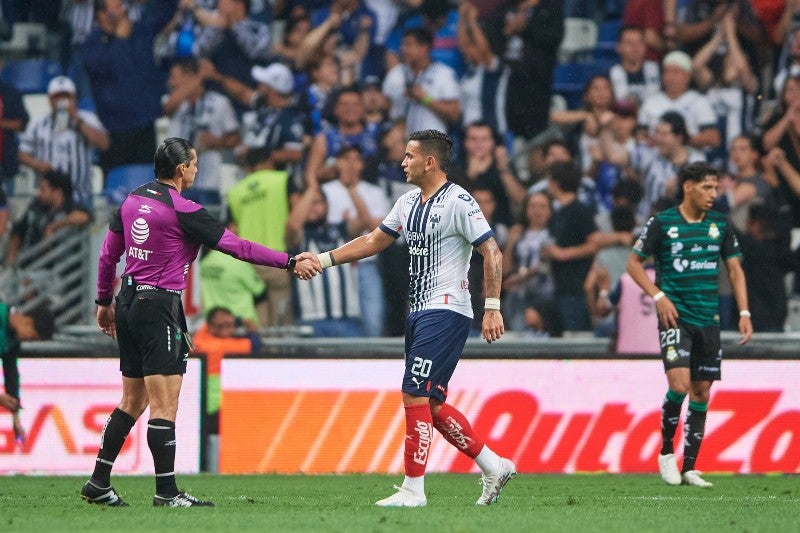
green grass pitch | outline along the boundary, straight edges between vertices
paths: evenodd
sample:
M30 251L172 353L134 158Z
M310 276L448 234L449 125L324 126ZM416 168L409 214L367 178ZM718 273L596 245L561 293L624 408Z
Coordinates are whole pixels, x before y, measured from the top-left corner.
M608 532L761 532L800 531L800 479L796 476L705 476L716 485L710 489L665 486L657 475L518 475L507 485L498 504L486 508L473 505L481 491L476 475L434 474L426 475L427 507L415 509L385 509L374 506L374 501L389 495L402 476L368 475L314 476L226 476L221 475L178 476L180 488L214 501L216 508L173 509L151 507L154 483L151 477L114 477L114 486L131 508L109 508L86 504L78 497L84 478L21 476L4 477L0 494L0 531L81 532L176 531L180 533L262 531L347 532L370 531L513 532L519 531Z

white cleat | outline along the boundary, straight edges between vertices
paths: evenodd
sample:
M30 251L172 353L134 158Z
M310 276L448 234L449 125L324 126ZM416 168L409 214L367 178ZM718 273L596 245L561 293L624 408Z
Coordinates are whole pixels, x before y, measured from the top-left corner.
M504 458L500 458L500 469L498 473L490 475L483 475L481 478L481 483L483 487L481 497L477 500L476 505L484 506L497 503L501 492L503 488L512 477L517 474L515 465L511 460Z
M706 481L699 476L703 473L695 469L685 472L682 475L683 484L687 485L700 487L705 488L713 487L713 483Z
M674 454L668 454L664 455L659 455L658 460L659 471L662 478L668 485L681 485L682 481L682 477L678 468L676 459Z
M374 504L381 507L423 507L427 505L427 500L424 494L419 494L404 487L394 485L394 487L397 491L396 493L384 499L378 501Z

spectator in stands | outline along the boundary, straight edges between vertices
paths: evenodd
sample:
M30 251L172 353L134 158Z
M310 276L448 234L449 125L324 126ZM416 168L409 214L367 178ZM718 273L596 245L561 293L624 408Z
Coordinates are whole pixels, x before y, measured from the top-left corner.
M759 87L759 81L742 50L736 31L736 23L733 12L728 11L723 17L720 25L713 34L711 38L695 55L692 62L694 79L698 89L704 91L711 104L720 126L722 141L718 149L709 154L708 159L718 167L724 166L728 153L727 149L733 139L741 134L743 130L751 130L753 126L755 101Z
M764 53L768 53L768 46L759 51L759 46L763 46L766 39L763 29L754 13L749 0L688 0L684 6L676 11L675 26L675 36L680 48L686 51L690 56L694 56L711 38L726 16L730 16L735 23L735 31L744 53L750 63L750 69L754 72L760 72L760 66L757 58Z
M431 59L432 35L426 28L411 28L404 33L401 46L401 56L403 61L392 68L387 74L381 91L391 100L390 116L392 120L405 117L408 134L415 131L429 129L446 132L460 119L460 90L454 70L443 63L435 62Z
M337 225L356 217L364 227L362 232L367 233L376 228L391 207L383 188L360 179L366 166L360 149L356 146L344 146L337 155L335 165L336 179L323 184L321 188L328 202L327 220L330 225ZM358 276L360 305L365 336L381 336L385 314L385 303L382 277L377 256L359 260L357 271ZM362 204L366 211L362 212Z
M198 60L192 57L177 61L171 66L168 82L169 93L165 95L163 105L164 113L170 117L167 137L178 137L188 139L196 149L198 158L198 170L193 187L183 193L184 197L205 205L217 205L221 204L220 177L220 170L223 160L232 155L232 149L241 143L238 120L229 99L220 93L205 88Z
M493 211L495 220L508 226L511 225L525 200L526 192L522 184L518 181L511 168L507 151L490 124L486 122L478 121L467 126L464 137L464 156L461 162L455 166L449 174L449 179L469 191L480 188L492 190L495 207Z
M298 68L297 61L301 45L305 38L311 30L311 25L310 18L306 13L302 13L289 16L286 22L282 39L278 42L273 42L272 54L277 57L280 61L292 66L293 70Z
M280 251L288 250L285 231L290 209L289 198L294 190L288 172L276 169L268 149L250 151L245 177L230 188L227 194L227 203L229 211L229 221L236 225L240 237ZM266 285L267 293L266 301L257 306L261 325L266 326L276 326L289 325L293 323L291 286L288 273L279 269L264 268L254 264L257 273Z
M306 178L323 183L336 178L336 157L343 148L351 146L358 147L363 158L370 161L377 157L379 144L380 124L365 122L363 99L360 91L356 86L351 86L340 89L334 97L333 112L333 123L324 127L322 131L315 136L308 153L305 174Z
M616 285L611 286L607 271L599 270L598 290L595 306L598 315L605 316L614 313L614 328L611 334L611 352L618 354L643 354L658 355L660 351L659 337L654 333L658 330L658 319L654 303L644 290L636 284L628 273L624 271ZM652 261L647 261L644 265L646 274L655 283L656 275Z
M266 67L253 67L252 76L258 83L255 111L246 112L242 118L244 147L237 152L247 160L249 151L267 150L275 168L293 170L295 164L301 160L305 134L302 117L293 104L292 97L294 79L288 67L279 63L273 63Z
M790 246L790 236L776 211L765 205L752 204L748 209L747 230L743 235L739 235L743 256L742 267L748 280L748 300L752 316L754 332L783 332L787 314L787 301L785 275L794 268Z
M20 218L14 224L5 261L6 265L12 265L16 259L19 252L36 244L63 228L68 227L79 227L84 225L91 219L89 214L84 207L74 205L70 176L58 170L51 170L46 172L40 177L37 194Z
M199 263L199 270L201 301L201 306L204 312L208 313L214 308L222 306L227 308L241 321L246 325L248 330L255 331L261 326L256 308L256 304L266 300L266 286L264 282L258 275L253 265L236 259L217 250L208 250ZM238 231L234 222L228 222L227 229L237 235Z
M742 233L746 231L746 221L750 206L756 204L763 204L772 209L777 209L778 203L772 188L766 181L760 167L761 156L758 145L758 139L748 135L741 135L732 140L730 151L730 158L733 168L732 174L721 181L719 193L724 202L725 209L729 214L729 219L736 229Z
M699 161L705 161L704 154L688 145L689 135L683 115L675 111L669 111L663 114L655 130L655 154L642 170L643 199L638 208L638 216L645 218L651 216L652 207L661 199L666 198L673 199L677 193L677 177L679 169L686 164Z
M58 170L68 175L72 186L72 202L91 212L93 193L91 179L95 149L102 151L109 149L110 141L108 133L94 112L77 108L76 87L72 80L65 76L57 76L48 83L48 96L51 109L51 113L29 123L21 139L19 151L19 163L31 168L39 177L50 170Z
M328 268L308 281L294 281L293 302L298 324L311 325L316 337L360 337L364 335L361 319L363 314L359 304L359 278L357 268L349 263ZM313 253L320 253L337 248L367 228L372 217L358 194L354 192L356 211L353 216L334 224L329 221L328 210L330 204L316 183L308 182L305 191L293 207L286 228L286 240L292 250L307 250Z
M215 11L202 8L197 0L181 0L183 6L190 10L197 24L203 28L195 44L197 56L209 59L221 75L230 77L245 85L251 84L251 72L253 68L270 60L271 56L271 31L269 25L249 15L251 0L218 0ZM245 106L238 105L237 109L244 112ZM234 104L240 103L234 99Z
M546 170L544 178L538 181L529 187L527 193L530 194L538 192L549 193L551 169L557 163L573 163L573 157L565 141L558 139L553 139L545 143L543 149L543 165ZM593 212L597 210L595 181L587 176L583 175L580 180L577 192L577 199L586 206ZM554 211L558 211L562 206L559 200L553 197L552 207Z
M562 0L522 0L518 2L510 2L498 10L487 22L486 32L492 47L511 68L506 94L506 117L509 129L517 139L512 155L516 158L516 152L520 151L523 144L546 130L549 124L549 110L552 93L553 71L556 63L557 53L564 33Z
M597 231L593 218L593 212L576 199L581 177L581 173L575 165L570 163L556 163L552 165L548 189L552 198L560 204L561 208L553 213L548 226L553 242L545 246L542 252L544 257L551 261L555 289L554 294L564 331L590 331L592 327L583 288L583 284L597 249L595 238Z
M0 181L5 187L9 195L13 195L13 181L18 171L18 144L17 133L25 130L30 118L23 103L22 94L14 87L0 80ZM4 65L0 57L0 72ZM5 223L1 226L5 229Z
M598 118L598 127L597 142L587 148L590 161L588 175L594 178L596 189L599 210L608 212L612 207L612 192L619 181L625 179L638 179L633 167L633 163L638 156L638 146L633 136L633 132L636 126L636 107L633 101L622 101L616 102L610 111L602 113Z
M383 128L392 126L387 123L390 104L389 100L381 91L381 80L376 76L367 76L361 84L361 90L365 116L364 118L367 125L376 124Z
M610 216L612 223L612 229L616 236L621 236L614 244L600 248L584 281L583 288L590 315L594 324L595 335L601 337L610 336L614 328L614 316L606 313L596 305L601 291L616 286L626 269L626 265L633 237L633 231L636 225L635 215L633 206L623 205L612 209Z
M20 392L20 378L17 362L20 355L20 343L24 341L41 340L47 340L51 338L56 328L54 314L46 305L40 304L29 311L24 313L10 307L7 303L0 301L0 358L2 358L3 372L4 392L0 394L0 406L10 411L12 415L12 426L17 443L22 444L26 436L24 428L19 417L19 412L22 407Z
M109 132L111 143L109 149L100 154L100 165L106 174L115 166L130 164L150 164L155 150L155 120L162 115L160 100L164 77L155 64L153 53L153 42L156 35L172 16L177 6L177 0L166 0L148 3L139 20L135 22L130 21L122 0L96 0L94 13L97 24L81 47L82 60L89 78L94 102L101 122Z
M700 149L712 149L721 145L721 136L711 104L707 97L690 88L692 73L692 62L690 56L680 51L673 51L666 55L662 62L663 69L662 74L663 91L646 99L639 109L638 123L647 127L652 136L662 115L670 110L678 112L683 116L689 137L687 141L689 146Z
M340 86L340 69L336 57L331 55L320 55L313 58L308 65L309 83L306 87L296 89L300 93L298 107L304 115L306 120L305 131L316 136L331 119L325 113L329 111L330 103L330 98Z
M393 69L399 62L404 61L402 50L402 39L408 30L415 28L423 28L429 31L432 36L431 53L432 61L442 63L454 70L458 77L463 73L463 58L457 42L457 29L459 22L459 11L449 2L437 0L412 0L409 4L418 6L418 12L408 17L396 26L388 38L386 45L386 71Z
M665 9L662 1L642 0L627 0L622 19L623 27L636 27L641 28L646 48L645 57L648 61L659 62L663 53L670 51L675 47L675 30L674 13L669 13L669 18L665 18Z
M525 308L537 305L552 303L554 287L549 261L543 257L543 248L551 242L548 226L552 213L551 200L545 193L534 193L527 196L524 210L518 222L509 229L508 239L504 247L503 260L504 279L503 283L504 305L508 318L508 328L513 331L521 331L525 329Z
M601 118L612 110L615 102L613 91L609 78L604 75L595 75L586 82L583 95L583 110L566 110L552 111L550 116L553 123L570 130L568 136L577 137L580 157L580 165L583 172L587 173L590 169L592 162L589 150L598 143Z
M254 330L246 328L247 335L237 335L237 318L231 310L224 306L214 306L207 311L205 323L193 335L194 353L200 353L205 355L207 376L206 383L206 407L203 430L211 434L219 434L219 415L221 404L221 366L223 357L227 355L250 355L258 351L261 345L260 337Z
M297 60L297 66L303 68L312 57L320 53L329 53L333 50L325 50L331 42L335 47L335 53L340 63L342 70L347 72L348 77L342 79L342 84L350 84L359 81L362 76L381 74L380 58L369 55L375 39L376 14L361 0L333 0L329 6L315 10L311 15L311 30L306 36L301 45Z
M623 26L620 30L616 47L621 62L612 66L609 71L609 76L612 83L615 99L619 101L625 99L635 99L637 104L641 104L645 99L658 93L661 88L661 75L658 63L647 58L646 54L647 50L645 32L640 26Z
M613 232L613 226L610 214L611 210L617 207L627 206L633 209L635 216L638 207L643 195L643 191L642 187L638 181L633 179L620 179L614 186L611 192L611 209L600 209L595 217L595 223L602 235ZM638 217L635 217L637 228L641 228L646 219Z
M471 2L462 2L459 6L458 30L457 35L459 48L465 60L465 70L460 81L461 91L462 127L466 128L470 124L481 121L488 123L497 134L500 141L504 143L508 132L505 110L505 99L510 69L493 51L480 25L478 18L478 9Z
M482 330L482 323L485 311L484 307L486 295L484 285L484 266L483 255L473 249L468 274L468 282L473 315L471 330L471 336L479 337ZM496 215L497 203L494 196L494 191L490 188L478 185L473 188L470 193L492 229L499 248L504 248L508 239L509 229L507 224L499 220Z
M218 0L196 0L192 1L182 0L169 23L163 27L154 44L156 60L162 65L167 65L176 60L201 57L200 45L202 41L201 37L205 27L196 18L193 12L198 12L206 21L216 6Z

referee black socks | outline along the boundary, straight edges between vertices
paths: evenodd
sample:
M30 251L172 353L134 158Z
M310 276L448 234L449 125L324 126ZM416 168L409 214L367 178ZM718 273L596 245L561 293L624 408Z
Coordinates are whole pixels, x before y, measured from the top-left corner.
M107 420L101 435L100 448L97 457L94 470L91 477L92 483L98 487L103 488L110 486L110 474L114 463L128 435L136 420L128 414L116 407Z
M175 476L174 467L176 452L176 440L175 423L165 419L152 419L148 421L147 440L153 457L156 480L156 494L163 497L175 497L178 493Z

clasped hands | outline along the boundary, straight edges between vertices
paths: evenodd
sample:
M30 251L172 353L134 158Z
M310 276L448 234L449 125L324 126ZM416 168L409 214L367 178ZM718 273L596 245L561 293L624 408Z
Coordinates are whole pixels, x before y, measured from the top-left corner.
M303 252L295 256L296 263L292 273L296 278L303 280L308 280L322 272L323 269L315 253Z

